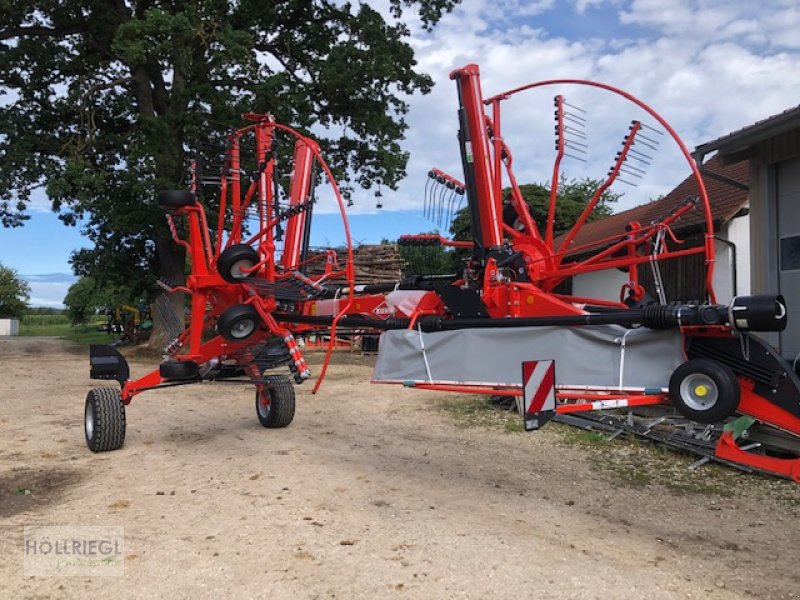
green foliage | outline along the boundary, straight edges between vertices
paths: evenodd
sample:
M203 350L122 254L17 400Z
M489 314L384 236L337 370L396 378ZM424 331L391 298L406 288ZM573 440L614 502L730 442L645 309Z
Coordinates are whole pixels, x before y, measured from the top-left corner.
M23 315L20 321L20 326L23 328L29 327L33 328L38 327L47 327L55 325L61 325L68 324L68 319L66 315L62 313L56 314L47 314L35 313L31 310Z
M554 238L567 232L575 223L601 182L588 178L576 180L562 179L559 183L554 228ZM520 184L520 190L529 207L533 219L543 236L548 216L550 192L549 188L542 184ZM471 235L468 209L466 206L456 214L450 229L455 239L466 240L472 239ZM618 199L619 195L606 191L601 197L600 201L588 218L589 222L608 216L613 211L609 205ZM503 190L506 205L510 196L510 188Z
M81 277L78 281L71 285L63 301L66 308L66 315L72 325L86 323L97 310L109 306L115 306L128 302L134 297L129 288L114 286L100 286L93 277Z
M24 314L27 309L27 302L30 298L30 288L27 282L21 278L15 270L0 264L0 318L19 318Z
M97 289L95 280L90 277L81 277L78 281L71 285L63 301L66 308L67 316L71 324L74 325L86 322L88 318L99 305L95 300Z
M43 307L29 307L24 318L27 318L32 315L56 316L64 314L64 310L62 309L51 307Z
M157 189L185 187L189 150L198 145L224 147L226 134L245 112L272 112L278 120L307 132L313 126L337 176L366 187L376 182L393 188L404 175L407 155L398 145L407 130L405 95L431 90L432 79L417 71L407 27L400 21L388 22L366 2L338 3L321 0L158 2L41 2L0 0L0 85L8 105L0 113L0 222L5 226L21 226L31 191L44 186L53 208L67 225L80 224L95 247L77 252L71 260L76 275L94 277L99 285L126 286L135 297L150 293L157 270L181 278L183 264L173 249L158 270L153 240L169 238L162 212L152 200ZM430 29L459 0L389 0L392 14L399 19L406 8L415 10ZM207 198L213 211L214 197Z

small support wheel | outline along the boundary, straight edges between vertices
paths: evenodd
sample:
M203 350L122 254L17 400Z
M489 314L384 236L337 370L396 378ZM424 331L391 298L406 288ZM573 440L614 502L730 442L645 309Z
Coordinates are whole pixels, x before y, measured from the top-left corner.
M173 210L184 207L197 205L197 200L195 194L187 190L163 190L158 192L158 203L161 208L165 210Z
M294 418L296 402L294 388L289 378L283 375L273 375L264 377L268 384L256 391L255 400L257 416L261 425L267 428L282 428L288 426Z
M88 392L85 405L85 436L87 445L92 452L101 452L115 450L121 448L124 444L126 428L125 406L122 401L120 391L115 388L95 388Z
M217 331L225 338L232 341L239 341L247 338L254 334L259 328L261 323L260 316L255 308L248 304L241 304L230 307L220 315L217 321Z
M503 206L502 216L504 224L518 231L524 230L524 226L522 222L519 218L516 210L512 204L508 203Z
M220 255L217 261L217 269L221 277L226 281L232 283L237 283L244 279L251 277L254 273L249 272L242 270L251 268L260 262L259 255L257 251L247 244L237 244L231 246L223 251Z
M669 395L676 409L684 416L696 422L707 424L720 422L733 414L738 408L740 397L739 383L733 370L728 366L713 360L705 359L692 359L679 366L672 374L669 385Z

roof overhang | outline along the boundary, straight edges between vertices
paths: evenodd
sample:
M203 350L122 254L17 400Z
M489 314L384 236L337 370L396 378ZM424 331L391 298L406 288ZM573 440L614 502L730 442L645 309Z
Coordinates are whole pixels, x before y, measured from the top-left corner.
M696 147L693 155L698 162L702 162L704 157L711 153L716 151L725 163L737 162L751 157L754 147L758 144L774 137L795 129L800 129L800 106L782 113L716 139Z

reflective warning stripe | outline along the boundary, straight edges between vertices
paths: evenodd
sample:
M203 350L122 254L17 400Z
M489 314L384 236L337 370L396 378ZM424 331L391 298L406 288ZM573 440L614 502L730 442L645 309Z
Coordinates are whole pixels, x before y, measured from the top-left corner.
M544 360L540 361L530 361L523 363L523 392L526 414L533 414L544 411L555 410L556 403L555 388L555 366L553 360Z

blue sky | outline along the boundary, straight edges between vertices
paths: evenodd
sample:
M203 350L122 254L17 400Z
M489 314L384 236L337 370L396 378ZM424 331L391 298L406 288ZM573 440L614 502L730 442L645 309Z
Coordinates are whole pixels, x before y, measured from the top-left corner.
M472 62L480 64L484 97L533 81L556 78L586 78L605 82L627 90L657 109L691 147L800 104L800 8L795 1L773 0L767 9L755 2L720 0L509 0L500 4L492 0L466 0L431 33L424 32L412 15L405 15L421 70L430 74L437 83L431 95L410 97L409 127L404 148L411 153L407 177L396 192L383 190L383 209L377 211L372 190L356 193L349 217L354 240L366 244L436 227L422 216L422 200L427 170L435 166L461 179L459 156L456 142L455 91L447 76L451 70ZM651 119L617 99L575 86L562 89L549 88L509 102L503 123L504 137L514 153L516 175L521 182L548 182L552 161L552 97L559 92L588 111L589 155L587 162L565 161L566 176L603 178L631 118ZM72 278L68 261L72 251L89 244L77 228L64 227L41 197L30 207L31 218L22 229L0 229L0 263L14 268L31 283L33 305L59 306ZM688 174L688 168L674 147L663 143L652 166L636 188L620 186L615 190L624 194L616 210L630 208L668 191ZM335 214L318 214L314 220L313 245L339 244L342 240L341 225ZM388 1L370 3L388 16Z

